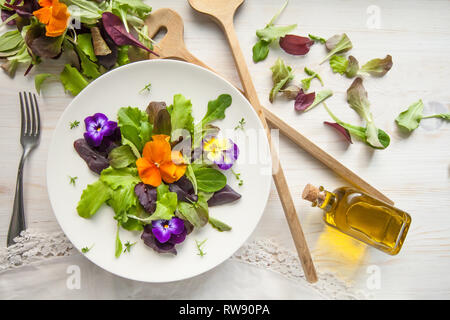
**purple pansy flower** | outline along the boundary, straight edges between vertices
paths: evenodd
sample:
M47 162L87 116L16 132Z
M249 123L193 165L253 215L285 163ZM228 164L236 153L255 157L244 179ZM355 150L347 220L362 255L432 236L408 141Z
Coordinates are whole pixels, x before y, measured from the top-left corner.
M153 235L152 228L153 228L151 224L145 226L141 238L147 246L159 253L170 253L176 255L177 253L175 246L185 240L186 236L192 232L194 227L187 220L183 221L184 225L182 233L176 234L171 234L170 238L167 242L163 243L157 240L154 234Z
M207 158L218 166L222 170L226 170L230 169L238 158L239 154L239 149L237 145L230 139L214 137L210 137L209 139L203 141L203 149L206 154Z
M184 230L184 223L182 219L175 217L170 220L160 220L152 221L152 232L156 238L160 243L164 243L170 240L174 240L174 243L179 243L184 241L185 236L180 238L176 236L182 234ZM174 236L173 239L170 239Z
M84 120L86 128L86 132L84 133L84 137L89 144L94 147L100 146L103 140L103 138L112 135L115 131L117 127L117 122L109 121L105 114L97 113L92 116L86 117Z

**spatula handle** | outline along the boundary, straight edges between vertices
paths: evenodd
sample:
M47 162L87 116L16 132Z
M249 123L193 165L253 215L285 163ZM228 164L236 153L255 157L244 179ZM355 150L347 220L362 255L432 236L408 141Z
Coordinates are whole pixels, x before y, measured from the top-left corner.
M305 237L298 217L292 197L279 160L278 155L271 140L270 130L267 124L263 109L260 107L260 103L243 55L234 29L233 22L229 22L221 25L226 33L227 39L232 50L233 55L243 87L248 99L258 115L267 134L271 151L273 170L273 177L283 208L295 245L301 263L307 280L312 283L317 282L317 275Z

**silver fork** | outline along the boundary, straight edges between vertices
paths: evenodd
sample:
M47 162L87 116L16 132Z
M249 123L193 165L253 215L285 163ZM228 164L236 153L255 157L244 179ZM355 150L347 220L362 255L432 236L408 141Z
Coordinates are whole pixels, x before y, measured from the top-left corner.
M39 144L40 130L40 118L37 100L35 95L29 92L19 93L21 113L21 129L20 140L23 150L18 169L16 188L13 210L7 237L7 246L13 245L15 237L19 236L20 232L26 229L26 224L24 212L23 195L23 167L25 160L33 149Z

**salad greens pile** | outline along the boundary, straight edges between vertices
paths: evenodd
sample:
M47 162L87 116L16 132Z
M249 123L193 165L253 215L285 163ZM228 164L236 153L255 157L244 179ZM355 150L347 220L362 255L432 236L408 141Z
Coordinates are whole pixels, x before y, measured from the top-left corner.
M195 228L201 228L208 224L219 231L229 231L232 227L210 215L208 208L238 200L242 196L227 185L227 179L223 172L232 168L239 155L239 149L231 139L220 138L219 128L210 124L225 117L225 112L232 102L231 95L223 94L208 103L207 112L197 124L193 121L191 101L180 94L175 94L172 105L168 106L163 102L151 102L145 111L135 107L125 107L118 109L117 122L109 120L104 114L97 113L84 119L86 130L83 138L75 141L74 146L79 155L84 159L91 170L99 175L99 179L84 189L77 207L78 214L84 218L91 218L105 204L114 209L114 218L117 222L116 257L128 250L129 246L124 250L119 235L119 228L142 232L141 237L145 244L160 253L169 253L176 254L175 246L184 241L187 235Z
M148 54L155 54L152 50L152 39L148 37L147 27L143 22L153 9L139 0L108 0L104 1L78 0L0 0L0 5L3 23L11 26L15 26L15 30L9 31L0 36L0 58L5 60L0 67L13 78L20 64L26 66L25 76L29 73L31 69L45 60L54 60L63 57L71 62L66 64L59 74L39 73L35 75L35 86L38 94L44 82L51 79L59 80L67 91L76 96L87 84L112 68L136 61L148 59Z

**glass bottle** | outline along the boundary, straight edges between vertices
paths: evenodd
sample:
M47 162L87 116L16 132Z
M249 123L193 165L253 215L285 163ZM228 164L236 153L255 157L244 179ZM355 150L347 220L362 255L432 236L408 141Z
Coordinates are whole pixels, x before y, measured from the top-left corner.
M386 203L356 189L348 187L342 187L338 188L332 192L308 184L305 188L302 195L303 199L310 201L316 206L324 210L323 220L329 225L352 237L391 255L398 254L402 246L411 223L411 218L409 214Z

